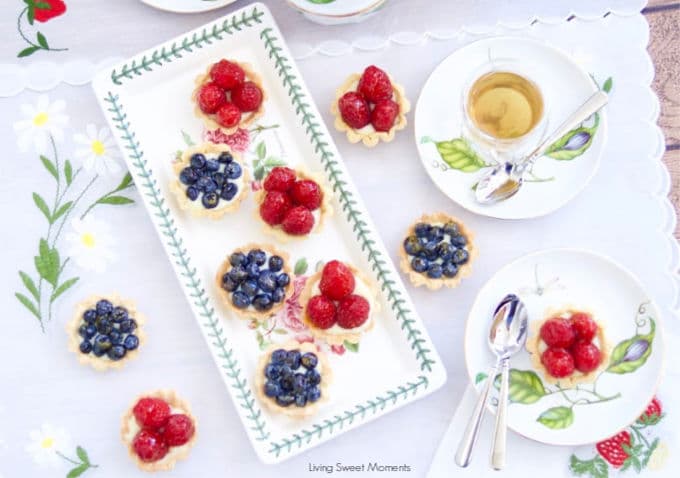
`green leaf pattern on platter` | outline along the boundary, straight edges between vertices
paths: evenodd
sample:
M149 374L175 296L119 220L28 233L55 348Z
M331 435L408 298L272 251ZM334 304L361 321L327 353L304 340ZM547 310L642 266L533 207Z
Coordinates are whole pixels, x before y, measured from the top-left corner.
M573 409L570 407L559 406L550 408L542 413L536 420L549 428L554 430L567 428L572 425L574 418Z

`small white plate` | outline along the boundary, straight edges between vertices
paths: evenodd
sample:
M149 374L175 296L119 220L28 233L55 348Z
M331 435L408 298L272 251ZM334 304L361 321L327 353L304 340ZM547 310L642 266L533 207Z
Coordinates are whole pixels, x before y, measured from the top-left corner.
M237 0L140 0L144 3L154 8L175 13L195 13L209 11L217 9L235 2Z
M480 390L495 358L487 343L489 325L496 305L508 293L518 294L527 306L530 322L543 320L546 309L570 306L591 311L603 326L610 353L608 368L591 384L580 384L577 389L566 389L561 393L557 386L545 382L542 371L533 370L528 352L521 350L511 360L510 406L508 416L508 426L519 434L543 443L574 446L603 440L634 422L652 399L662 376L665 350L660 312L636 278L620 265L598 254L581 250L553 249L527 255L505 266L492 277L479 292L468 317L465 336L465 359L470 378Z
M357 23L363 21L368 18L386 3L386 0L287 0L288 5L302 13L305 17L311 21L325 25L335 25L349 23Z
M559 153L564 157L575 156L566 161L544 156L537 161L533 170L534 176L526 178L542 181L525 183L520 191L510 199L493 205L482 205L475 200L473 188L493 159L468 153L462 142L456 142L452 151L450 141L463 137L468 141L463 132L463 92L466 86L481 69L490 62L516 65L524 70L530 69L532 78L541 89L545 100L548 132L556 127L598 88L592 78L561 51L531 39L516 37L495 37L472 43L456 51L437 66L426 82L417 103L415 114L415 134L421 159L432 180L444 193L461 206L477 214L504 219L521 219L545 215L561 207L577 195L588 183L596 172L605 142L606 118L604 111L599 113L599 125L592 136L592 143L580 154L581 148ZM567 148L577 148L589 133L583 132L568 143ZM592 118L583 124L589 129L595 122ZM440 154L448 148L452 155ZM455 167L446 164L447 157Z

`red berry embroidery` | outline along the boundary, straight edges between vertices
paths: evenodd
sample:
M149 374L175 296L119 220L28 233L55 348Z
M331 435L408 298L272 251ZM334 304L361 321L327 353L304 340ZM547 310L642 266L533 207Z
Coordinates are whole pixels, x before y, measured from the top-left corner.
M307 313L313 325L318 328L323 329L328 329L336 323L336 305L329 299L322 295L316 295L310 299L307 305Z
M399 105L390 99L381 100L376 103L372 112L371 113L371 123L376 131L385 132L389 131L394 126L395 120L399 112Z
M245 71L237 64L224 59L223 59L213 65L210 71L210 76L215 83L220 87L224 89L229 90L243 83L245 79Z
M369 105L365 98L359 93L351 91L344 94L340 99L338 103L338 107L343 120L346 124L355 129L360 129L369 124L371 113Z
M133 440L132 446L135 452L142 462L155 462L165 457L169 449L168 445L160 434L154 430L142 429L137 434Z
M169 405L163 400L159 398L146 397L139 400L132 410L138 424L144 428L161 428L166 422L171 413Z
M241 117L241 112L237 106L229 102L225 102L225 104L218 109L217 114L217 120L219 124L225 127L230 128L237 126L239 124Z
M312 229L314 225L314 218L311 212L306 208L302 206L296 206L289 210L283 220L282 223L283 230L290 235L304 235L309 233Z
M662 411L662 404L655 396L650 403L643 414L638 418L642 421L661 417Z
M339 326L346 329L350 329L358 327L365 323L368 318L370 310L370 303L363 297L358 295L352 294L341 300L337 309L337 321Z
M575 367L578 370L583 373L588 373L598 368L601 361L601 353L598 347L589 342L579 340L574 345L571 350L573 356Z
M563 378L572 374L575 368L573 356L568 351L562 348L556 348L552 347L545 350L541 356L541 361L550 375L556 378Z
M227 101L226 95L220 87L213 83L210 82L203 85L198 92L198 98L197 98L199 107L205 114L212 114L217 112L221 106L223 106Z
M278 191L269 191L260 206L260 217L268 224L274 226L282 223L288 212L293 207L292 202L286 193Z
M310 210L314 210L320 207L322 199L322 193L318 184L311 180L301 180L295 182L290 190L290 195L294 204L303 206Z
M625 462L629 455L623 448L623 444L630 448L631 442L631 438L629 432L625 431L621 431L620 433L606 440L600 442L596 444L596 449L601 456L614 467L617 468L621 467Z
M187 415L181 414L174 414L169 417L163 430L162 437L169 446L180 446L185 444L193 437L195 429L193 422Z
M393 88L390 80L387 74L378 67L371 65L365 69L358 83L357 90L368 100L375 103L379 101L391 98L393 93Z
M568 349L573 345L575 338L575 334L570 322L568 320L561 318L550 318L541 326L540 333L541 339L550 347L554 347Z
M231 101L243 112L249 112L258 110L262 102L263 98L262 92L256 84L250 81L246 81L232 90L231 95Z
M291 168L278 166L272 169L271 171L264 181L263 185L265 190L270 191L276 191L287 192L292 186L295 183L296 177L295 171Z
M321 279L319 284L319 288L323 295L333 300L340 300L352 293L355 287L355 279L350 268L341 262L336 260L332 260L325 265L323 269Z
M39 22L43 23L55 17L62 15L66 11L67 7L65 3L61 0L42 0L38 2L34 2L34 19Z
M571 319L572 327L578 338L588 342L593 340L597 332L597 325L589 314L582 312L577 312L572 315Z

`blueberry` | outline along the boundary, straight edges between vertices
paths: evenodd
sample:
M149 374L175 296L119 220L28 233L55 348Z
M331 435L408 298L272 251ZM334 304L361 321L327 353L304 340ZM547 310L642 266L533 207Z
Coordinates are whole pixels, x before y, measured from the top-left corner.
M208 192L210 193L205 193L202 198L202 204L206 209L210 209L214 208L218 205L219 199L219 195L215 192Z
M285 394L281 394L276 397L276 401L278 405L285 407L287 407L291 405L295 401L295 397L293 395Z
M113 309L113 306L110 301L106 300L107 299L102 299L97 302L96 307L96 311L98 315L103 315L111 313Z
M299 350L291 350L287 352L287 354L284 363L288 365L292 370L296 370L300 367L301 359L301 355Z
M287 354L286 350L282 349L278 349L273 352L272 351L271 359L273 363L282 363L286 360Z
M114 308L112 313L111 316L113 321L115 322L119 322L128 318L128 312L126 308L119 306Z
M465 264L468 260L469 258L469 254L467 250L463 249L458 249L454 252L453 256L452 261L457 265Z
M276 289L277 285L277 277L275 273L269 270L262 270L259 276L257 282L260 288L265 292L271 293Z
M231 201L236 195L238 191L238 186L234 183L227 183L223 188L220 196L224 199L228 201Z
M277 272L281 270L283 267L284 263L283 259L279 256L278 255L274 255L269 258L268 264L269 266L269 270L273 272Z
M281 389L279 385L276 383L271 381L267 381L264 386L264 393L267 397L271 397L272 398L276 397L281 393Z
M226 179L223 173L219 172L214 172L211 176L211 177L216 184L217 184L218 188L222 188L225 183Z
M406 253L410 255L417 255L422 250L422 246L420 242L416 236L408 236L404 241L403 246Z
M260 270L259 265L253 262L249 262L245 269L245 270L247 274L248 278L256 280L259 278L260 272Z
M281 372L281 365L277 363L269 363L265 368L265 376L269 379L273 380L277 380L280 376Z
M432 226L429 232L428 237L430 241L439 242L443 240L444 238L443 231L442 233L442 228L438 226Z
M453 236L458 234L459 232L459 228L458 226L455 222L451 221L445 224L442 229L444 233L450 235L448 236Z
M427 271L427 276L431 278L436 279L441 278L442 274L443 274L442 267L440 264L436 263L431 263L428 268Z
M130 333L136 329L137 325L134 319L129 319L122 321L120 324L119 331L123 333Z
M283 273L278 276L277 281L278 286L284 288L288 285L290 281L290 277L287 273Z
M211 177L206 176L199 178L196 182L193 187L205 193L209 193L217 191L217 184Z
M195 201L198 197L200 193L198 189L192 186L189 186L186 191L186 195L191 201Z
M108 336L106 335L99 335L94 339L93 352L97 357L102 356L107 350L111 348L112 344Z
M307 396L306 392L301 392L303 393L296 394L295 397L295 405L298 407L303 407L306 405L307 401Z
M112 330L109 334L109 335L112 345L121 345L123 342L124 335L120 332L116 330Z
M235 267L236 266L244 265L247 261L246 255L240 252L235 252L230 255L229 260L230 264Z
M255 309L259 311L266 311L272 308L273 304L271 297L271 295L267 294L259 294L253 299L252 303Z
M125 356L126 352L126 348L121 345L113 345L108 351L107 353L109 358L112 360L116 361L121 359Z
M294 392L299 393L304 392L307 386L307 381L306 377L304 373L297 373L294 375L293 390Z
M97 334L97 330L94 324L88 324L86 328L86 334L85 338L87 339L91 339L93 337Z
M208 159L206 161L205 167L206 171L211 172L216 172L220 169L220 165L219 164L216 160Z
M231 276L227 273L223 275L222 280L222 288L228 292L232 292L236 290L239 286L239 284L234 281Z
M237 163L235 162L231 162L226 165L225 170L225 175L230 179L238 179L242 174L242 170L241 166Z
M285 297L285 291L282 287L277 287L272 293L272 300L273 302L278 303L282 301Z
M437 246L436 250L437 254L442 260L446 261L452 258L455 248L450 243L446 242L440 242Z
M219 156L217 160L220 163L227 164L233 161L233 156L228 152L222 152Z
M309 369L306 373L307 380L309 384L313 386L318 385L321 381L321 377L318 371L314 369Z
M248 307L251 301L249 296L243 292L239 291L235 291L232 296L232 302L234 306L240 309L244 309Z
M186 167L180 172L179 177L180 182L186 185L192 185L198 180L199 176L194 169L190 167Z
M288 372L283 372L279 380L279 383L283 391L289 392L293 390L295 379L295 374L290 372L290 369L288 369Z
M108 335L113 329L112 325L109 319L104 317L105 316L100 316L95 323L96 331L101 334Z
M429 234L431 227L429 224L423 223L417 223L414 229L417 237L427 237Z
M84 338L87 339L92 338L87 336L87 330L88 326L85 324L84 324L79 327L78 332L79 335Z
M92 350L92 345L90 341L86 340L82 342L81 342L79 346L79 349L81 353L87 354L91 352Z
M252 249L248 254L248 260L250 263L254 263L259 266L264 265L267 259L266 253L260 249Z
M421 254L421 256L431 261L437 258L438 254L437 253L437 249L438 243L431 241L424 245Z
M197 154L192 155L190 159L190 163L193 168L202 169L205 167L206 163L206 159L204 155L200 153L195 153Z
M310 352L306 352L308 353L303 354L301 358L301 365L307 369L311 369L315 368L318 363L318 359L316 355Z
M458 234L459 235L455 235L451 236L451 243L455 246L459 247L463 247L467 244L467 240L465 236Z
M234 266L229 272L229 277L231 277L233 281L239 284L244 280L248 278L248 274L243 266Z
M426 258L418 257L414 257L411 262L411 268L415 271L421 273L427 270L429 263Z
M88 309L88 310L84 312L83 317L84 321L91 324L95 322L97 315L96 311L93 309Z
M307 400L310 402L315 402L320 399L321 394L320 390L317 387L313 387L307 391Z
M241 284L241 291L250 297L254 297L257 293L259 289L257 280L252 279L248 279Z
M458 269L457 265L449 261L448 261L442 264L442 266L443 275L447 277L455 277L458 271Z

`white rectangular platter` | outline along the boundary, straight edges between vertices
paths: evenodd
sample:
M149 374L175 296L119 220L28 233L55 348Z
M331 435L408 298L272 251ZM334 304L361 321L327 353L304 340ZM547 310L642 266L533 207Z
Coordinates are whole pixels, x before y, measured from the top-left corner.
M267 464L281 461L430 393L444 384L447 374L384 247L272 17L264 5L255 3L99 73L93 83L95 93L110 125L212 355L258 456ZM304 335L298 324L290 324L285 317L276 317L263 325L236 318L219 301L213 278L223 258L235 248L251 242L274 242L262 236L262 226L254 219L255 209L251 194L238 211L217 221L193 217L180 209L168 186L173 178L172 163L177 151L202 138L202 122L194 115L191 97L195 77L221 57L246 62L261 75L267 95L266 113L250 132L251 142L243 158L252 178L262 174L262 168L283 162L321 173L331 187L335 214L319 233L304 240L275 245L289 253L301 277L306 262L310 274L318 262L339 259L353 264L374 282L379 293L380 311L375 317L376 327L361 339L360 346L328 352L334 377L328 399L315 416L298 421L263 410L253 390L256 362L264 346ZM268 130L256 127L279 125Z

